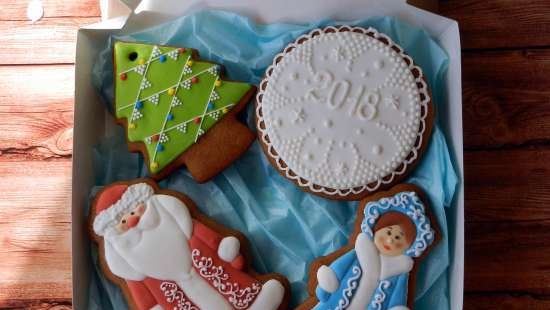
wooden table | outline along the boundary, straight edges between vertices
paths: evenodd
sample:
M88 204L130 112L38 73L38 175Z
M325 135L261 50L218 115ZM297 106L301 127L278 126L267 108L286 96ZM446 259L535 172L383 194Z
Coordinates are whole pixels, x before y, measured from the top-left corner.
M439 2L439 13L460 21L463 50L464 124L466 191L466 242L465 309L550 309L550 204L550 164L550 0L446 0ZM45 18L32 25L26 18L27 0L11 1L0 1L0 297L0 308L65 309L71 306L70 211L69 207L72 141L74 45L77 27L100 20L97 0L64 1L60 0L44 0Z

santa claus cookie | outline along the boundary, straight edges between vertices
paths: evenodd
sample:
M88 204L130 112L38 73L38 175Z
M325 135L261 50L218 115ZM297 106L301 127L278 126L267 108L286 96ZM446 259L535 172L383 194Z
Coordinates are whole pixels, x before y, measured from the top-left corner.
M259 275L249 268L247 261L246 239L240 234L222 227L199 213L191 200L180 193L158 189L156 184L148 180L138 180L133 182L120 182L108 186L97 195L89 215L91 235L99 246L101 267L107 277L121 287L131 309L147 310L151 309L202 310L242 309L273 310L286 308L288 297L288 282L284 277L275 274Z
M221 66L198 60L198 53L192 49L136 43L116 42L114 46L115 102L114 111L118 122L125 127L130 150L143 153L151 176L156 179L162 178L184 164L197 182L205 182L220 172L246 151L255 138L254 134L244 125L236 120L236 114L243 109L255 92L255 87L246 83L223 80L221 74Z
M354 231L347 246L325 257L319 258L312 264L309 285L310 298L297 309L302 310L307 309L324 310L338 309L385 310L403 310L412 309L414 297L415 275L419 260L426 256L429 250L438 240L438 229L428 213L428 205L420 189L412 185L405 184L397 186L386 192L380 192L362 201L359 208Z
M400 181L413 169L429 140L433 121L433 110L429 91L422 71L404 51L387 36L372 29L343 26L315 30L297 39L276 56L272 64L267 70L258 92L256 112L261 144L270 161L282 175L293 181L304 190L332 199L345 200L357 200Z

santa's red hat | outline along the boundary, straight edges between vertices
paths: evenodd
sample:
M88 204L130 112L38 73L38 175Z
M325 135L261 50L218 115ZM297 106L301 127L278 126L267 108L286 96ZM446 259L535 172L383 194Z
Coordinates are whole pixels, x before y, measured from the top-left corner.
M134 208L137 203L144 202L150 198L154 193L154 189L147 183L140 183L132 185L118 184L110 186L101 192L97 198L95 206L96 216L93 225L94 232L98 235L103 236L109 228L113 228L119 221L121 216Z

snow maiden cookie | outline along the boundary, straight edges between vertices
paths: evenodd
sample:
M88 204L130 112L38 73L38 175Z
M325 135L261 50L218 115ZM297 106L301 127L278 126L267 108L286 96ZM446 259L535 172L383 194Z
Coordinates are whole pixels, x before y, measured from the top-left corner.
M343 26L315 30L298 38L275 57L273 63L268 69L257 96L256 116L260 142L270 161L279 172L305 190L330 199L345 200L358 200L378 190L390 187L404 178L413 168L418 161L429 140L433 123L433 109L429 91L422 71L404 51L388 37L372 29Z
M312 265L310 274L309 289L310 298L297 309L327 310L331 309L406 310L412 308L414 297L415 275L420 259L424 257L440 237L435 223L428 214L428 206L421 191L413 185L404 184L397 186L386 192L380 192L362 201L359 208L354 232L347 246L327 256L316 260Z
M260 275L249 269L246 240L242 235L218 225L198 212L192 201L182 194L167 190L159 190L154 182L143 179L130 182L119 182L106 187L96 197L90 211L90 234L99 245L100 261L103 272L122 289L131 309L147 310L154 309L199 310L248 309L268 310L285 309L288 301L288 281L278 274Z
M114 46L115 114L118 123L125 127L130 150L143 153L151 176L156 179L162 178L178 167L185 165L195 180L205 182L228 166L244 152L254 140L254 134L244 125L235 119L236 114L243 109L255 92L255 87L245 83L223 80L221 76L221 67L216 64L199 61L197 52L189 48L180 48L137 43L116 42Z

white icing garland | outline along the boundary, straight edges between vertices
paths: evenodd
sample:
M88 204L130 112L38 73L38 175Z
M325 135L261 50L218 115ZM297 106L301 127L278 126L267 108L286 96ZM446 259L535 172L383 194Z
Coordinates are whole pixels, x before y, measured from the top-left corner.
M360 267L355 265L352 269L353 276L350 277L347 282L347 286L343 291L342 298L339 299L338 304L334 309L335 310L342 310L346 309L349 305L350 304L350 300L353 296L353 292L358 286L358 280L361 276L362 272Z
M121 215L128 212L139 202L144 202L154 195L154 189L146 183L139 183L137 184L130 185L119 200L111 206L101 212L95 217L93 225L94 232L99 236L103 236L108 228L118 222Z
M172 310L201 310L196 307L189 301L181 290L178 290L178 286L176 284L169 282L162 282L160 286L161 291L163 292L167 302L172 303L176 300L177 304Z
M345 196L375 191L382 185L392 183L396 177L405 173L408 166L418 158L419 151L423 144L423 136L426 129L426 119L428 114L430 98L427 87L424 81L422 71L405 52L388 37L372 28L365 28L343 26L338 28L330 26L323 29L317 29L298 38L295 42L290 44L274 58L272 65L266 71L266 77L262 80L257 97L258 104L256 109L257 123L261 138L266 147L266 153L276 163L277 167L288 178L295 181L299 186L308 188L311 192L332 195ZM284 122L280 118L267 121L262 101L270 99L268 112L309 99L319 104L319 93L315 90L308 91L304 97L290 98L282 95L275 91L267 92L268 87L276 87L276 85L268 86L268 80L271 84L276 79L280 78L281 72L276 70L277 65L282 62L284 57L290 57L293 61L304 65L321 87L329 90L328 106L335 108L349 108L350 115L357 115L359 119L372 121L378 115L377 106L382 105L398 110L402 103L394 95L383 99L378 88L371 92L365 92L364 86L357 92L350 93L349 81L345 80L333 83L332 87L328 87L335 77L328 71L314 73L308 58L312 52L310 44L303 44L307 41L327 33L351 32L366 35L372 38L388 42L386 46L403 60L402 65L397 70L419 73L410 81L391 73L383 84L393 85L400 82L415 83L417 90L410 90L417 95L417 110L410 112L402 112L403 116L418 118L418 131L412 132L403 125L391 127L376 121L376 127L387 132L399 145L405 141L412 146L409 152L399 151L396 156L400 156L399 160L392 159L388 166L378 167L369 161L361 159L356 143L328 140L340 148L350 148L356 158L352 161L353 167L346 167L342 162L329 170L321 172L311 170L310 174L322 182L314 182L305 175L301 175L290 167L295 161L297 170L306 170L296 156L303 155L304 159L312 159L318 154L300 154L300 146L312 133L310 129L292 141L280 141L282 149L277 149L272 142L279 139L278 133L268 128L280 127ZM351 47L347 50L331 50L322 59L344 61L346 51L352 57L356 57L364 46L357 43L346 41ZM354 177L354 182L362 181L358 184L345 183L339 178L331 177L338 172L342 173L359 170L370 171L383 168L385 170L367 178L363 175ZM294 124L308 118L299 108L295 113ZM371 149L373 154L379 155L386 150L379 145L373 145ZM383 69L385 65L384 61L378 60L373 63L374 68ZM325 129L333 127L335 123L328 117L324 122ZM319 165L320 170L329 169L328 162L324 162ZM362 134L366 131L360 128L349 134ZM298 74L294 73L289 77L294 83L298 78ZM367 97L366 104L359 105L359 99ZM366 78L371 74L365 70L360 76ZM288 86L280 84L283 93L288 90ZM346 65L348 72L353 68L349 61ZM323 153L332 150L319 148ZM307 79L304 82L307 87L311 81ZM282 157L280 153L286 153L286 158ZM294 53L289 53L295 49L299 49ZM349 99L344 102L342 98ZM323 161L327 160L325 155ZM271 97L266 99L266 95Z
M391 286L391 282L386 280L382 281L381 281L378 287L377 291L374 296L374 300L372 301L371 306L378 310L382 309L382 305L386 298L386 293L383 291L386 290Z
M229 275L224 271L223 266L215 266L211 257L203 257L198 249L192 249L192 260L193 264L197 269L200 275L208 281L224 296L229 296L228 301L237 309L245 309L249 307L249 305L259 293L262 287L257 283L253 283L251 287L240 288L239 284L235 283L229 281Z

